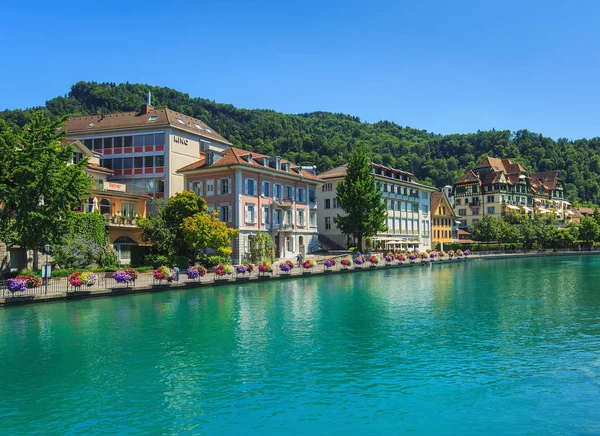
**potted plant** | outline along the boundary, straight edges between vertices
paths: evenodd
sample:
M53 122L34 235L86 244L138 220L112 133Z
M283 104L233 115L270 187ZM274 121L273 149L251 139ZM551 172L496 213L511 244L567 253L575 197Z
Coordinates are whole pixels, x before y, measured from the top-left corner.
M73 272L68 278L68 282L74 289L79 290L83 285L90 287L92 286L97 282L97 275L90 272Z
M392 253L387 253L384 258L387 266L391 265L394 259L394 257Z
M414 253L410 253L408 257L410 263L413 264L415 263L417 259L417 255Z
M175 278L175 271L171 268L165 266L161 266L155 270L153 274L154 280L159 282L159 284L164 280L169 283L173 281Z
M284 261L286 262L281 262L279 265L280 271L287 275L290 275L293 268L293 263L290 261Z
M351 259L347 258L342 258L344 259L341 259L340 263L342 266L342 271L348 271L348 268L351 264Z
M363 256L356 256L353 261L358 268L362 267L363 263L364 265L365 260Z
M331 268L334 266L335 266L336 262L335 260L331 258L328 258L323 261L324 268L325 266L325 270L324 272L328 273L332 272Z
M258 269L259 271L259 275L263 277L266 277L267 274L272 273L272 267L271 263L267 261L263 261L259 266Z
M370 267L373 267L371 268L377 267L378 261L379 263L379 259L376 255L372 255L369 257Z
M405 262L406 258L405 258L404 254L401 253L396 256L396 259L401 263Z
M231 275L232 275L232 268L230 265L220 264L215 268L214 272L216 277L214 278L221 278L225 280L229 280Z
M8 289L13 295L17 292L24 292L27 288L26 282L24 280L17 278L13 279L9 279L8 282Z
M193 265L195 266L190 266L187 270L187 274L188 278L194 280L194 281L198 280L206 275L207 271L206 267L201 266Z

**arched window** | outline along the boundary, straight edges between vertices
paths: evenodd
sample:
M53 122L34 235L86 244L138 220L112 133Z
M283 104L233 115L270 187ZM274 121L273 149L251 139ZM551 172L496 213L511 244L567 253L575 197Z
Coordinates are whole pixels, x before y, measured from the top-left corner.
M127 264L131 263L132 247L139 245L132 238L125 236L121 236L114 241L113 245L118 254L119 262L122 264Z
M100 213L103 214L111 214L111 204L109 200L107 199L103 199L100 203Z

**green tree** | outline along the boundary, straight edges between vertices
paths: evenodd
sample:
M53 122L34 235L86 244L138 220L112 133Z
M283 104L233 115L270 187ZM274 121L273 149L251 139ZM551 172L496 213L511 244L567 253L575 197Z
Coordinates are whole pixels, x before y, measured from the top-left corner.
M357 239L359 248L364 250L363 239L387 230L386 221L386 206L383 202L380 186L371 171L371 165L368 157L363 148L357 148L349 161L346 175L343 181L338 184L336 193L339 204L346 214L334 216L334 222L343 234L350 235Z
M215 249L218 255L229 255L233 252L230 245L232 239L238 235L239 231L235 229L228 228L226 224L218 219L218 214L215 210L212 215L202 212L185 218L181 226L181 231L188 248L197 252L209 248Z
M256 234L248 236L251 242L250 247L250 257L252 262L256 263L260 262L264 260L273 260L273 241L271 235L265 232L257 232Z
M498 224L497 219L491 216L486 215L479 221L473 224L472 229L472 239L476 241L487 242L498 240Z
M186 256L190 254L190 248L185 239L182 225L185 219L200 213L205 213L207 209L206 203L203 198L198 196L193 191L183 191L168 199L168 201L158 201L156 205L156 213L145 219L139 221L139 226L143 229L142 238L153 243L154 249L157 253L167 255L179 255Z
M582 217L579 228L579 238L586 243L592 243L600 238L600 227L593 218L589 217Z
M2 156L0 167L0 197L2 204L0 215L0 239L9 245L18 245L35 251L33 269L37 269L37 250L47 244L53 245L59 243L69 230L72 208L81 204L88 195L92 182L83 170L87 164L86 159L72 165L73 147L63 144L65 133L62 127L64 118L51 121L42 111L33 113L29 122L18 132L11 132L5 123L0 120L0 156Z

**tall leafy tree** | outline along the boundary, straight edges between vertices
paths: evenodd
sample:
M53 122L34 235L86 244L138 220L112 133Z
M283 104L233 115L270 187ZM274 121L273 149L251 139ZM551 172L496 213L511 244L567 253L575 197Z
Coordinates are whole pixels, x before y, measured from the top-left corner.
M365 237L370 237L387 230L386 221L387 216L386 206L383 202L380 186L372 173L370 161L364 149L359 147L354 152L348 164L347 173L343 181L338 184L336 193L339 204L346 214L334 216L334 222L343 234L350 235L357 239L359 248L363 250L363 242Z
M37 268L37 250L45 245L58 243L69 230L69 225L73 207L81 204L88 195L92 181L83 171L87 163L86 159L72 165L73 148L63 142L65 132L61 128L66 119L62 118L52 121L42 111L33 112L29 121L20 132L12 132L0 119L0 154L1 158L0 171L0 200L2 204L0 212L0 239L9 245L16 245L36 251L33 268Z
M145 240L152 241L155 250L161 254L170 255L190 255L190 246L186 243L182 226L185 219L200 213L205 213L207 209L207 205L203 198L198 196L193 191L183 191L168 199L168 201L158 201L156 213L146 219L139 221L139 225L143 231L142 235Z
M600 227L594 219L590 217L582 217L579 228L579 238L583 241L587 243L591 243L596 240L600 239Z

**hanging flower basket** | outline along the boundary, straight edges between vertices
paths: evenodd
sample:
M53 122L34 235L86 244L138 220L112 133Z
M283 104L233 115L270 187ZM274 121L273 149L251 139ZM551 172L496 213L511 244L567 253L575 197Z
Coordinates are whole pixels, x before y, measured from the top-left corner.
M164 280L168 282L168 283L172 282L175 278L175 273L174 269L165 266L161 266L154 271L154 280L161 282Z
M356 256L353 261L358 267L362 267L365 261L365 258L362 256Z
M187 274L188 278L193 280L195 281L206 275L207 271L208 270L204 267L202 266L198 266L194 265L196 266L190 266L187 270Z
M258 266L259 274L263 276L264 276L267 274L272 273L272 266L270 262L266 261L264 261Z
M347 271L349 266L351 265L351 259L347 258L342 258L344 259L341 259L340 263L342 266L342 270Z
M336 262L335 260L331 258L328 258L323 261L323 264L325 268L325 272L329 273L330 272L332 267L335 266Z
M290 261L289 260L279 264L280 271L288 275L290 274L292 269L294 268L294 264Z
M398 254L396 257L397 260L401 263L405 261L406 259L404 255L402 254Z
M97 279L97 275L90 272L75 272L68 277L68 281L71 286L77 290L83 286L91 287L96 283Z
M15 278L18 280L22 280L25 284L26 288L29 289L40 287L41 287L43 282L42 279L34 275L19 275Z
M215 269L214 271L216 278L221 278L226 280L230 280L229 279L232 274L232 267L229 265L219 264Z
M384 260L385 258L386 265L391 265L394 259L393 255L390 253L389 253L385 256Z
M13 294L17 292L24 292L27 288L26 282L23 280L16 278L14 279L9 279L8 282L8 290Z

